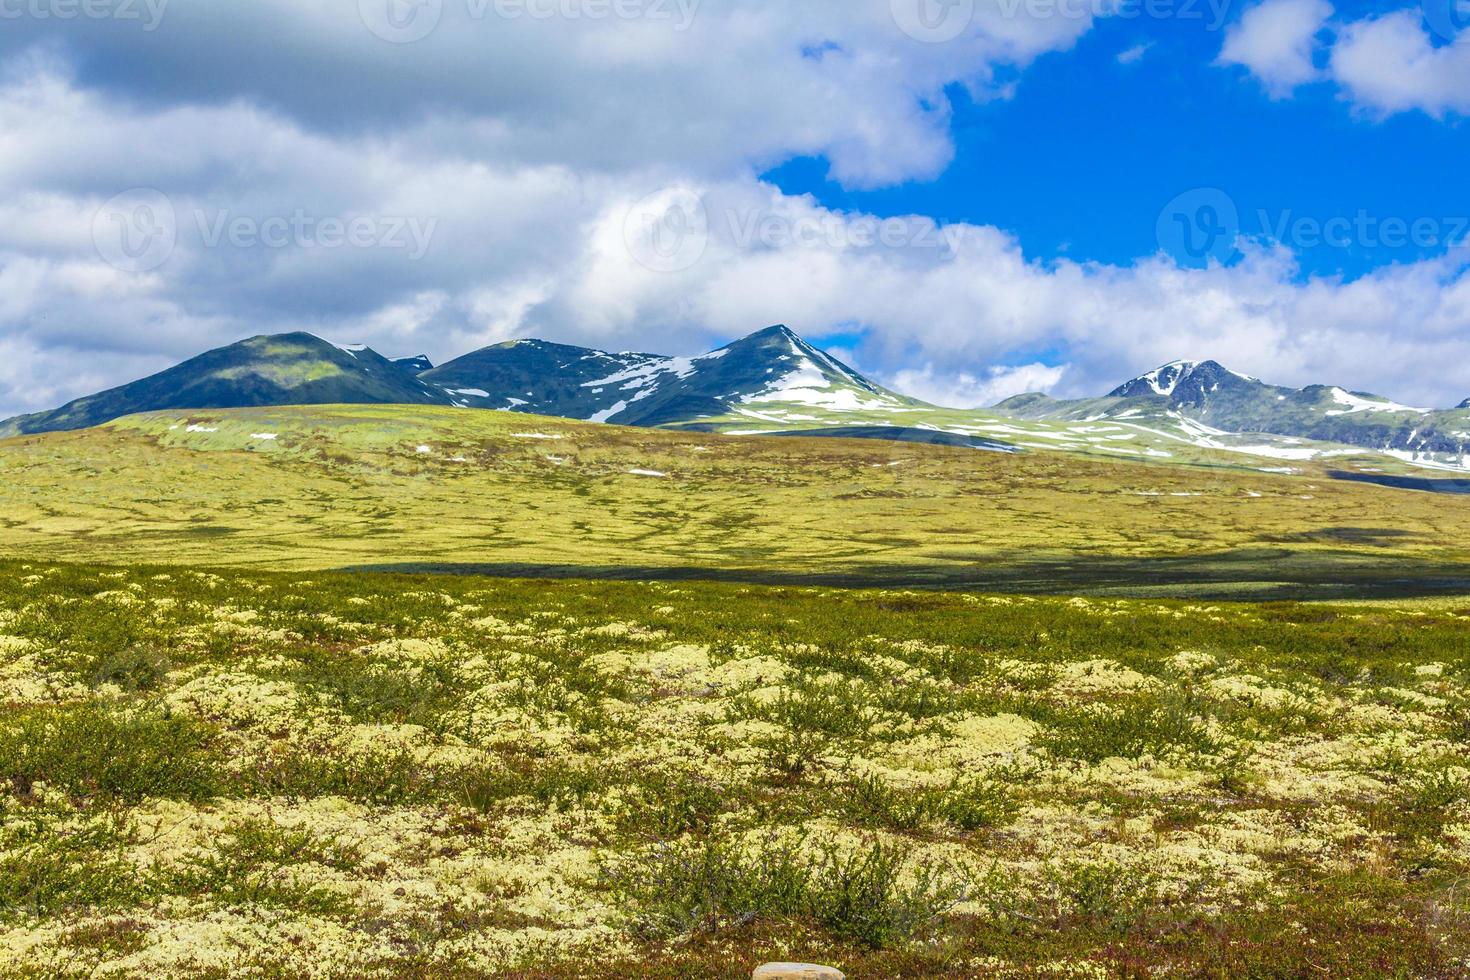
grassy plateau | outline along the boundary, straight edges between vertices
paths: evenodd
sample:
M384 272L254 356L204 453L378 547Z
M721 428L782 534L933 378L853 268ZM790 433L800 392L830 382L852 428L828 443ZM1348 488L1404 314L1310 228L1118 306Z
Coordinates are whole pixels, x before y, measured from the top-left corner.
M257 409L134 416L99 428L0 441L0 554L93 561L169 561L217 567L435 569L510 575L729 579L785 584L956 586L1030 592L1319 597L1470 590L1470 510L1464 496L1412 492L1332 479L1326 467L1201 452L1195 464L1114 461L1057 452L1000 453L887 441L703 436L452 409L376 406L320 409Z
M374 407L148 414L94 429L0 441L0 978L743 978L765 960L824 961L862 978L1467 977L1470 961L1470 498L1341 481L1314 463L1285 467L1225 455L1166 465L875 441L741 438L603 427L486 412Z

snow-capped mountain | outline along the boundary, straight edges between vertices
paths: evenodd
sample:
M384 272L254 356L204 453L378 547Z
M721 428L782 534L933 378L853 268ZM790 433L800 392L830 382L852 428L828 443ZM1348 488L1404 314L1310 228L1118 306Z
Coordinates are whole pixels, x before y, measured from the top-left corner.
M1003 402L996 409L1020 418L1084 421L1110 420L1150 421L1177 428L1193 426L1203 438L1227 434L1255 433L1361 447L1411 459L1440 457L1462 460L1470 450L1466 420L1457 413L1406 406L1380 396L1322 384L1296 389L1268 384L1208 361L1176 361L1127 382L1100 399L1060 401L1041 395L1026 395Z
M667 359L647 354L631 353L617 354L535 340L515 340L479 350L448 362L421 375L421 379L445 391L455 404L460 406L604 421L605 414L618 400L608 380L623 373L644 370Z
M0 435L87 427L139 412L177 408L221 408L323 403L406 403L501 410L638 426L693 424L724 417L772 420L774 412L796 423L820 420L806 411L849 413L892 410L919 404L890 392L808 343L784 326L768 328L703 356L674 357L637 353L612 353L533 340L515 341L486 348L435 367L423 356L390 360L363 346L338 347L308 334L259 337L203 354L152 377L70 403L57 410L0 422Z
M1470 398L1467 398L1464 402L1460 403L1457 407L1458 410L1470 410Z
M418 355L409 357L392 358L392 363L397 366L412 373L417 374L431 370L435 367L430 358L425 355Z
M534 341L515 341L474 352L423 374L420 379L444 389L457 404L628 425L658 426L743 414L758 417L762 408L799 410L802 406L853 411L900 406L910 401L880 387L783 327L777 325L709 353L692 357L669 357L638 353L613 353Z
M1260 383L1255 379L1235 373L1214 361L1195 362L1178 360L1128 382L1111 392L1108 397L1115 398L1147 397L1151 395L1168 398L1175 402L1202 403L1223 388L1237 388Z
M1186 461L1241 455L1300 461L1374 453L1420 466L1470 469L1470 403L1452 411L1429 411L1331 385L1293 389L1271 385L1208 361L1171 363L1127 382L1103 398L1063 401L1040 394L1021 395L987 411L938 408L887 390L780 325L695 357L613 353L534 340L514 341L479 350L434 368L424 356L390 360L363 346L338 347L307 334L259 337L201 355L152 377L42 413L0 422L0 436L86 427L142 411L347 403L399 403L506 411L626 425L747 434L841 436L929 442L1003 451L1048 450L1106 456Z

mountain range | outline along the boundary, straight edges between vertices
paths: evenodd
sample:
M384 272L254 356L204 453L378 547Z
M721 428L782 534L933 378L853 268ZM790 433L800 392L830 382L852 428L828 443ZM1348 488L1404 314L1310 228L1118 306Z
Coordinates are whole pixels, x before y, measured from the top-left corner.
M999 404L997 410L1023 418L1080 421L1131 419L1141 414L1176 416L1222 433L1267 433L1415 456L1463 455L1470 438L1469 400L1453 410L1437 411L1398 404L1380 396L1327 385L1313 385L1299 390L1270 384L1229 370L1215 361L1179 361L1157 369L1116 388L1104 398L1060 401L1039 394L1023 395Z
M775 325L704 355L689 357L607 352L534 340L519 340L491 346L436 367L423 356L391 359L363 346L339 347L306 333L258 337L200 355L154 376L71 402L61 408L0 422L0 436L83 428L146 411L325 404L409 404L497 410L625 425L746 434L846 435L947 441L1009 451L1040 448L1159 458L1221 451L1297 460L1375 452L1410 464L1470 468L1470 400L1444 412L1411 407L1328 384L1291 390L1233 372L1214 361L1178 361L1132 379L1099 399L1059 400L1038 392L1014 397L989 410L942 409L886 389L784 327Z

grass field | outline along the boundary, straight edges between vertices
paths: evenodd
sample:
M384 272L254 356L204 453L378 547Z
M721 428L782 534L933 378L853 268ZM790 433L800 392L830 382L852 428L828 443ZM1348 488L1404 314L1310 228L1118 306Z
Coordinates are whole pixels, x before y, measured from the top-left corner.
M137 416L98 429L0 441L0 554L36 558L305 569L363 567L454 570L511 575L721 579L789 584L957 586L1028 592L1321 597L1470 591L1470 510L1466 497L1412 492L1333 479L1316 463L1284 468L1238 455L1202 453L1193 465L1104 460L1050 451L1014 455L900 442L700 436L448 409L358 407L244 410Z
M636 430L480 412L372 407L152 414L85 431L0 441L0 977L745 978L763 960L835 963L854 977L1466 977L1470 966L1470 499L1333 479L1326 468L1246 465L1235 455L1153 464L1043 452L1015 455L899 442L741 438Z
M9 977L614 977L741 977L763 959L831 961L854 977L1463 976L1470 953L1470 600L1313 605L1028 598L679 583L562 582L9 563L0 571L0 927L0 974Z

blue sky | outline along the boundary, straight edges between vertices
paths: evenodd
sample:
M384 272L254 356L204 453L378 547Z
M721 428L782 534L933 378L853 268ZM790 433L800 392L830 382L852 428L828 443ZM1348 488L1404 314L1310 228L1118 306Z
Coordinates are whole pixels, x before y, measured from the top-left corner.
M1415 404L1453 405L1470 394L1470 261L1451 241L1469 231L1470 4L1463 0L1230 0L621 0L617 10L596 0L95 0L84 17L60 17L69 0L27 0L0 12L0 415L47 408L246 336L292 330L442 360L497 341L528 336L604 348L694 354L778 321L825 342L885 384L943 404L978 407L1026 390L1090 396L1173 358L1212 358L1279 384L1335 383Z
M1044 55L1019 77L1013 98L976 102L957 84L947 91L954 105L955 160L940 177L873 191L853 191L829 179L826 160L810 157L789 161L766 175L788 193L813 193L825 206L893 215L920 213L951 221L995 224L1014 233L1030 257L1125 264L1160 249L1155 227L1159 213L1175 196L1196 188L1220 188L1236 201L1244 234L1269 235L1287 218L1326 221L1337 216L1417 219L1470 217L1470 182L1464 175L1470 156L1470 132L1460 119L1440 120L1418 112L1380 120L1356 108L1329 85L1306 85L1290 99L1269 99L1243 68L1216 65L1223 37L1207 25L1213 15L1201 4L1201 20L1101 20L1072 50ZM1446 252L1444 244L1396 246L1354 235L1349 246L1297 244L1303 274L1360 276L1382 265L1415 261ZM1135 62L1120 63L1118 55L1145 47ZM1339 10L1370 12L1372 4L1340 5Z

